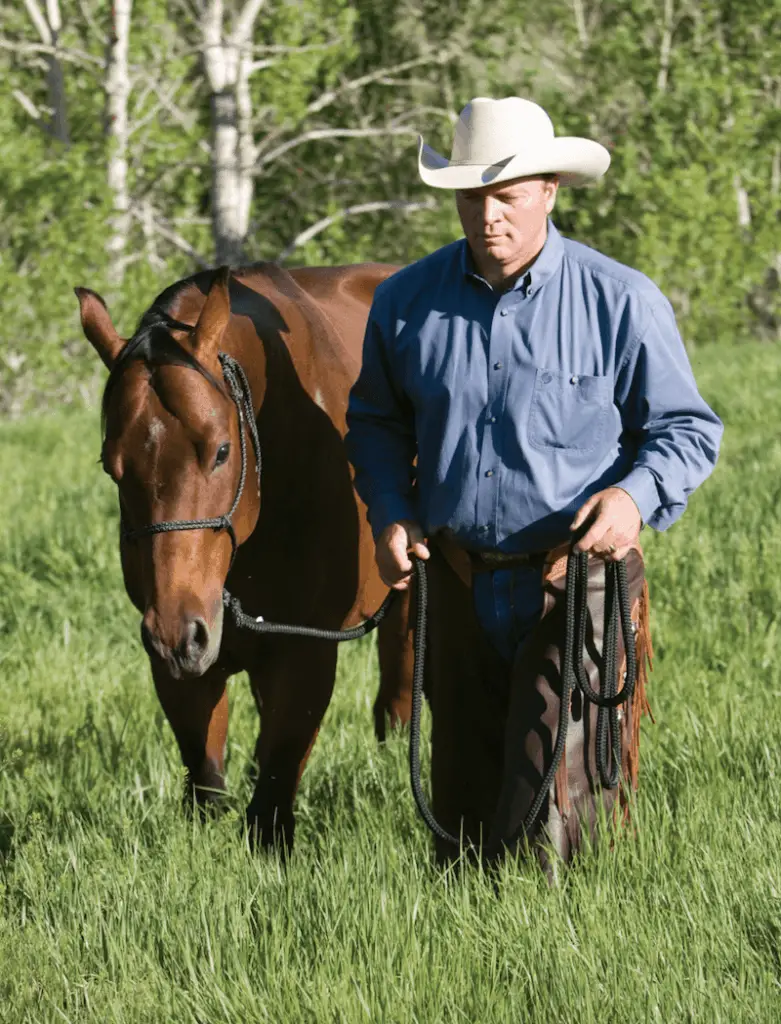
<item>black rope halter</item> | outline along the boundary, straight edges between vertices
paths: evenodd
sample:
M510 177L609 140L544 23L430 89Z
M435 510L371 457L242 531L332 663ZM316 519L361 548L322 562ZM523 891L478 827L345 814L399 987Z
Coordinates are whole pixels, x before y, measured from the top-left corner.
M126 529L122 521L122 536L125 541L131 542L145 536L176 531L204 529L226 530L232 543L231 567L235 558L238 544L232 521L240 502L246 482L247 472L247 445L244 427L248 428L256 462L257 488L260 494L261 462L261 452L251 392L245 371L238 361L222 351L218 357L233 401L237 409L241 458L241 469L236 493L231 508L227 513L215 517L186 520L171 520L158 522L132 530Z

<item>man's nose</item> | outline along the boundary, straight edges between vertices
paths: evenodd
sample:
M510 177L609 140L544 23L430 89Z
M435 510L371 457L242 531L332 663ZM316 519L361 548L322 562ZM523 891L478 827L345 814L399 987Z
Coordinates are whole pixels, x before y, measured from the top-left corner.
M484 224L489 225L497 221L501 218L500 205L498 201L492 196L485 196L483 203L482 216Z

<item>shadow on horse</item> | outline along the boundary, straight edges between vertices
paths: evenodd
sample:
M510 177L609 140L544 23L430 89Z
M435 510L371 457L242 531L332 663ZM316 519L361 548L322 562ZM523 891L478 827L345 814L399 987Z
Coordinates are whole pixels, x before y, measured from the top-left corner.
M245 608L270 620L337 629L354 625L377 607L387 591L378 575L365 508L356 494L342 443L349 390L359 370L362 339L374 288L397 268L381 265L287 270L268 263L199 273L167 288L145 313L133 338L121 339L99 294L78 287L83 331L109 370L103 397L102 465L118 486L121 519L120 552L126 592L142 616L141 631L158 697L175 735L188 776L187 795L201 805L217 799L225 789L224 765L228 718L227 680L246 669L262 723L254 753L259 773L246 817L252 835L264 843L293 848L295 793L333 690L337 658L336 642L240 632L224 613L222 594L226 586ZM409 719L412 664L409 596L396 601L378 633L380 684L374 707L375 732L382 741L386 727Z

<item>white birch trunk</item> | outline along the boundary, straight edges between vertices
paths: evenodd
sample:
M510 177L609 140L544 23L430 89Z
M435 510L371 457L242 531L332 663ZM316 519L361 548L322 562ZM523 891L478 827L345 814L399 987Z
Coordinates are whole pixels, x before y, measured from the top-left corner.
M583 0L572 0L573 10L579 41L582 49L587 49L589 42L589 38L584 7Z
M205 13L203 24L203 43L204 65L209 86L212 127L212 182L211 211L216 260L218 264L242 262L254 187L252 171L255 158L255 147L251 130L252 111L249 85L252 33L263 0L248 0L237 19L232 32L227 37L224 31L224 14L222 0L211 0Z
M238 229L243 245L249 229L250 214L254 190L254 176L253 171L257 154L252 125L252 104L249 83L251 59L250 54L245 51L239 59L237 86L238 138L238 201L237 205Z
M49 105L52 112L51 121L47 129L54 138L66 145L70 144L64 74L57 52L58 39L62 24L59 0L46 0L46 9L45 13L35 0L24 0L27 11L44 45L52 47L55 51L45 56Z
M667 87L672 46L674 9L672 0L664 0L664 7L659 68L657 78L657 90L661 93L665 92Z
M735 191L737 211L737 218L739 227L743 230L748 230L751 226L751 213L749 197L747 191L743 186L741 177L739 173L735 173L733 177L733 186Z
M55 52L48 59L48 67L47 80L50 105L52 109L52 133L57 140L68 146L70 141L65 90L65 80L62 66ZM47 18L52 34L52 46L57 48L59 33L62 25L59 4L59 0L47 0Z
M130 228L130 200L128 188L128 99L130 91L130 79L128 65L128 52L132 5L132 0L114 0L112 7L112 22L106 62L107 127L109 146L107 176L112 198L112 214L110 222L110 236L106 247L109 260L109 277L113 284L121 285L126 264L125 256Z

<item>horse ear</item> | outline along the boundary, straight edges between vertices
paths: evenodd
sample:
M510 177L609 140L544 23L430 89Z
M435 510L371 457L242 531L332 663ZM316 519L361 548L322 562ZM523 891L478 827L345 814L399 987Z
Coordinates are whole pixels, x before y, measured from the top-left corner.
M101 296L87 288L78 287L73 290L79 300L82 329L85 335L97 352L108 369L111 369L119 353L125 344L125 339L120 337L112 321L105 303Z
M230 317L230 298L229 293L230 267L226 265L217 269L193 333L192 342L195 353L203 363L216 363L221 342Z

